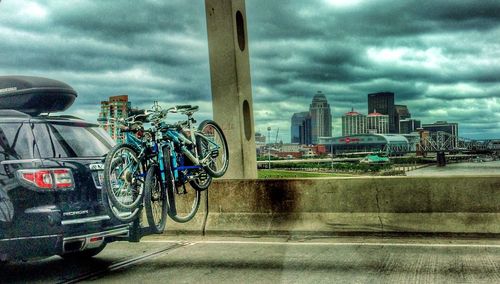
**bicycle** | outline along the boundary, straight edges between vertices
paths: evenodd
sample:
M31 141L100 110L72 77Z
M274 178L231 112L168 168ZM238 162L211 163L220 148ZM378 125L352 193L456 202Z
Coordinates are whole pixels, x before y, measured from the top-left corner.
M210 185L213 177L220 177L227 171L229 159L227 142L221 128L213 120L204 120L196 130L194 125L196 121L192 115L198 110L198 106L184 105L179 105L161 112L166 119L167 113L179 113L187 115L187 120L174 124L160 123L156 126L159 149L157 163L150 167L146 175L146 192L160 192L157 196L165 196L168 204L167 215L175 221L182 223L190 221L196 214L200 203L200 192L207 189ZM189 193L184 184L189 182L194 191ZM188 208L187 212L178 209L179 200L182 208ZM181 196L188 200L181 200Z
M154 151L151 144L153 140L153 131L144 129L143 123L150 121L152 115L157 114L153 111L141 111L143 112L118 121L121 126L121 132L124 133L124 139L125 143L118 144L110 150L106 156L104 166L104 185L111 211L116 218L123 222L130 222L136 217L141 208L144 195L144 188L146 172L151 162L152 155Z
M125 143L116 146L106 155L104 181L105 187L108 194L113 214L120 220L126 222L135 218L144 203L148 224L154 233L162 233L165 227L167 215L177 222L186 222L192 219L197 212L200 202L200 192L208 188L211 183L213 177L220 177L226 172L228 165L228 149L226 140L221 129L215 122L208 120L201 123L199 127L195 130L193 114L199 108L188 105L179 106L162 111L156 102L153 109L121 121L125 135ZM168 113L185 113L189 119L173 124L166 124L164 121ZM185 185L189 181L195 192L188 192ZM146 130L143 126L143 122L151 122L151 127ZM188 212L184 212L177 207L188 208L192 204Z

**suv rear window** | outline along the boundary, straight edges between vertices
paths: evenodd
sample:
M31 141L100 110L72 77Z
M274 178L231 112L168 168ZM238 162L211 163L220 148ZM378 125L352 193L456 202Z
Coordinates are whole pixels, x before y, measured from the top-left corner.
M52 122L48 123L35 123L33 129L41 158L79 157L96 157L105 155L114 144L114 141L109 137L105 131L97 126L91 124L81 123Z
M34 151L33 138L28 123L19 123L0 123L0 161L7 160L30 159L34 157Z

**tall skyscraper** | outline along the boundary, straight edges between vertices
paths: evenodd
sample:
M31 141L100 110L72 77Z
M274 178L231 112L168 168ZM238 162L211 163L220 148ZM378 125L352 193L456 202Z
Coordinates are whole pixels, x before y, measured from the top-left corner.
M308 144L312 144L311 121L311 117L309 112L301 112L297 113L294 113L291 119L291 143L296 143L310 145Z
M409 119L411 118L411 114L409 111L407 106L405 105L395 105L396 117L395 122L396 120L396 132L399 133L403 133L400 129L400 121L404 120Z
M311 116L312 144L318 144L318 137L331 137L332 133L332 121L331 110L326 98L324 94L319 91L313 98L309 111Z
M115 120L128 117L128 114L131 109L131 102L128 101L128 95L121 95L119 96L111 96L108 101L101 101L101 109L98 120L100 127L107 131L110 136L118 143L122 142L123 136L120 132L117 126Z
M311 145L312 143L312 135L311 118L309 115L303 122L300 128L300 132L301 134L299 143L305 145Z
M342 136L347 136L357 134L363 134L367 133L367 119L366 115L364 115L358 112L355 112L353 108L351 111L342 116Z
M376 112L384 115L388 115L389 123L389 133L397 133L396 122L396 112L394 102L394 93L390 92L380 92L368 94L368 113L372 113Z
M375 133L384 134L389 133L389 116L377 112L373 112L367 115L367 129L368 133Z

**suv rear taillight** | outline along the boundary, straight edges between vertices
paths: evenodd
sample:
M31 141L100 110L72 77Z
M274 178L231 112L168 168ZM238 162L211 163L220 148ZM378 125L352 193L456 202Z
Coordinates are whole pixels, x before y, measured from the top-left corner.
M72 173L70 169L62 168L58 168L56 169L25 169L17 171L17 177L23 184L27 185L36 190L70 190L74 188L74 181Z

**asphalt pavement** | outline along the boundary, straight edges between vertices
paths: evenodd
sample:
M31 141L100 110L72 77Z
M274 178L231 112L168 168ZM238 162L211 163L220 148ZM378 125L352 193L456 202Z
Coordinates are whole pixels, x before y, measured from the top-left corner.
M108 283L500 283L500 239L484 239L413 237L344 237L331 238L283 237L264 238L260 237L180 237L150 236L137 243L118 242L109 245L102 253L88 260L65 261L58 257L10 263L0 268L0 283L68 283L85 282Z

